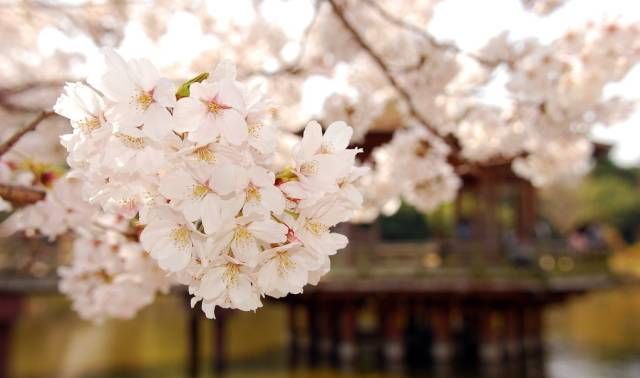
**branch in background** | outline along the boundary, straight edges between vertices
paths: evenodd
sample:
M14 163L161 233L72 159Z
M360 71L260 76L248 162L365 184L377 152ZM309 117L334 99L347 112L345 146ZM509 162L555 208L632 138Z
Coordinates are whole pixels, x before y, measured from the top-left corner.
M0 157L6 153L25 135L30 132L35 130L38 125L45 119L55 114L50 111L42 111L38 116L23 128L10 137L10 138L1 144L0 145Z
M328 0L332 8L334 13L344 26L349 32L357 43L373 60L377 64L388 81L395 89L408 107L410 115L421 123L426 128L435 135L439 135L439 133L434 126L429 123L425 118L421 116L415 107L408 92L396 79L391 73L391 70L381 57L369 46L362 36L348 20L347 20L341 7L336 4L336 0Z
M43 191L29 187L0 184L0 197L3 199L16 205L25 205L32 204L44 199L47 194Z
M407 30L423 38L430 44L439 49L446 50L458 54L466 55L481 64L488 67L494 67L502 62L491 61L472 53L461 50L458 46L452 43L442 42L439 41L432 35L425 30L413 24L407 22L391 14L375 1L371 0L364 0L365 3L374 10L377 14L388 22L403 29Z
M40 81L23 83L19 85L12 87L6 87L0 88L0 96L11 96L21 94L28 91L33 90L40 90L48 88L55 88L62 87L66 81L75 81L67 78L67 80L60 80Z
M30 91L38 91L51 89L55 89L57 90L63 86L66 81L74 81L71 79L67 80L54 80L30 82L24 83L11 87L0 87L0 108L9 113L34 113L38 112L43 108L40 106L31 107L33 106L23 105L12 100L14 97L18 97Z
M314 1L314 14L312 19L304 30L300 39L300 49L298 54L293 61L274 71L268 71L260 70L249 72L245 75L247 76L260 75L268 77L272 77L286 74L291 75L297 75L304 71L300 66L300 65L305 55L309 36L314 25L318 17L320 1Z

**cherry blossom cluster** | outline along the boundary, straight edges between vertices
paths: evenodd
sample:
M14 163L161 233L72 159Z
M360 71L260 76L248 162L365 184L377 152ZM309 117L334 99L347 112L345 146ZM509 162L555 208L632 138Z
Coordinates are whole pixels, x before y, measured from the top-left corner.
M253 310L261 306L261 296L281 297L289 293L300 293L307 283L314 283L329 270L329 257L347 245L347 237L331 231L332 226L350 219L363 200L353 183L367 170L355 166L358 149L348 149L353 130L343 122L333 122L324 133L318 123L312 122L306 127L302 139L293 148L287 165L279 167L276 161L277 129L269 120L270 107L257 88L243 86L237 81L234 67L228 63L221 63L214 72L202 74L178 87L160 75L148 60L125 60L112 50L106 50L103 61L87 80L89 84L69 83L53 109L71 121L74 133L62 136L62 142L68 151L69 176L82 182L82 197L102 211L128 221L141 229L140 248L117 247L121 249L147 251L160 268L178 282L187 285L195 303L202 300L202 310L211 318L216 307ZM73 293L72 283L78 275L72 269L63 273L69 283L64 290ZM78 251L80 265L86 265L86 252ZM110 244L100 239L99 247L107 249ZM80 243L84 248L93 240L85 240Z
M58 142L60 134L64 132L66 125L61 119L49 120L46 128L40 128L23 136L10 150L0 156L0 183L7 185L13 185L41 190L47 190L51 188L56 180L64 174L64 159L66 152ZM0 140L6 140L13 134L17 132L18 128L8 126L0 132ZM10 211L14 208L10 202L0 198L0 211Z
M1 230L4 236L23 231L27 236L42 236L50 240L63 239L69 236L76 237L71 246L70 260L57 269L60 277L59 289L71 299L74 310L84 319L99 322L111 317L124 318L131 318L142 308L153 302L157 293L167 291L172 281L150 256L143 251L136 239L135 229L128 220L118 215L104 213L96 206L82 200L82 181L68 175L53 182L47 192L44 200L17 210L2 224Z
M540 187L581 176L591 167L593 127L626 120L638 102L609 95L610 85L626 77L640 60L640 27L621 18L600 20L592 14L593 21L542 40L535 33L516 41L506 30L473 52L437 36L438 0L418 0L257 2L239 0L221 8L215 1L188 5L170 2L147 9L134 3L121 5L128 17L104 17L115 10L109 5L79 17L58 17L38 8L9 17L0 40L12 51L0 60L7 86L28 88L32 80L39 84L32 91L18 92L7 103L17 109L49 106L44 92L59 93L46 84L85 74L101 40L112 41L120 50L153 57L153 61L176 78L207 69L210 62L231 56L238 64L238 76L265 85L271 99L281 105L275 110L261 100L257 90L237 90L232 69L225 66L178 89L142 60L131 64L109 57L110 74L92 75L89 85L71 84L57 110L72 119L76 131L62 140L70 150L69 163L83 183L83 196L106 211L147 225L150 211L163 206L179 210L206 240L218 239L209 230L226 218L203 216L200 202L190 203L180 189L169 186L167 179L214 183L200 189L206 198L210 192L225 200L241 191L254 164L273 174L278 185L255 186L260 188L276 186L285 198L285 208L295 196L282 190L295 174L289 168L295 165L289 136L279 138L266 121L259 129L254 121L272 116L281 127L299 134L309 119L320 117L325 125L344 119L353 127L353 140L366 142L368 132L396 134L391 143L371 152L370 170L355 182L365 199L356 219L372 221L381 213L392 214L403 200L427 211L454 197L461 181L448 161L456 160L479 169L492 164L510 164L514 173ZM0 160L0 181L22 183L48 186L51 170L25 164L20 156ZM518 0L532 17L570 10L579 1L551 0ZM217 187L217 179L237 175L226 168L228 161L247 170L233 187ZM186 263L185 255L168 254L159 259L163 264ZM220 163L215 170L197 168L210 157ZM203 104L219 92L224 101L211 106ZM283 21L291 14L300 15L298 26ZM28 152L47 151L34 143ZM284 213L273 222L288 224ZM121 39L112 36L110 30L122 30ZM184 40L194 41L195 50L185 47ZM209 207L221 206L216 201L202 200ZM275 189L261 197L275 199ZM220 114L211 122L203 114ZM217 126L208 128L199 126L206 121ZM426 134L413 130L414 126L427 129ZM0 202L0 208L8 209L10 204Z
M94 235L80 235L74 240L72 248L72 260L68 266L62 266L57 270L60 277L59 289L71 299L73 309L84 319L100 323L109 318L129 319L135 316L140 309L152 303L158 293L167 293L172 282L149 255L143 251L138 241L127 239L119 232L107 231L102 234Z
M82 186L79 180L68 177L64 177L56 180L51 184L51 188L47 190L47 194L44 200L17 210L2 224L2 230L4 234L12 234L16 232L23 232L28 236L42 236L52 241L70 231L83 229L87 232L94 231L102 222L113 223L111 219L99 219L101 215L97 207L81 200L82 196L81 190Z
M378 148L374 152L375 171L370 177L366 177L359 181L362 186L365 199L364 206L357 219L363 222L371 221L379 215L376 209L386 215L393 214L399 207L401 197L409 204L424 212L431 212L444 203L452 201L456 196L461 184L461 180L447 160L450 148L440 139L419 126L404 130L400 130L395 133L390 143Z

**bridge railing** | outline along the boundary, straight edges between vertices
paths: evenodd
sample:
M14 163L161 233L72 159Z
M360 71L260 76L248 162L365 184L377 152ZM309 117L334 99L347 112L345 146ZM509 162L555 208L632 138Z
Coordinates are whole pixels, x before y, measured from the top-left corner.
M337 275L373 276L420 275L436 275L475 274L520 273L527 271L532 274L541 275L568 274L584 272L596 272L606 270L608 253L604 248L597 248L580 252L571 250L565 240L540 240L527 244L514 244L506 243L500 246L498 251L487 251L478 242L457 240L436 240L409 242L400 242L354 243L347 249L332 258L332 274Z

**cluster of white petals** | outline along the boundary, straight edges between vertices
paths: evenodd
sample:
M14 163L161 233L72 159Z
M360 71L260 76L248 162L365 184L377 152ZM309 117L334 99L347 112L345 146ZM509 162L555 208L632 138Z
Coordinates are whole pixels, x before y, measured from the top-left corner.
M47 93L58 93L53 83L85 75L101 44L112 45L135 56L151 56L163 71L178 78L207 68L210 62L227 57L237 61L239 76L265 85L271 98L281 106L273 114L279 125L297 133L310 118L321 117L324 125L344 119L354 128L353 138L360 144L368 132L392 133L417 121L455 145L457 154L471 164L513 160L513 171L538 186L573 177L591 165L584 143L592 144L591 131L595 125L611 125L629 117L637 102L610 96L604 88L625 78L640 60L640 30L635 17L603 18L585 8L577 23L541 35L531 26L544 25L544 16L552 12L569 12L581 6L578 0L519 0L525 13L514 15L514 23L525 14L531 25L511 35L507 30L493 37L476 52L455 44L438 26L447 13L438 12L439 0L383 1L348 0L332 2L302 0L293 2L238 0L227 6L220 1L185 4L173 1L146 8L139 3L106 4L97 11L74 15L75 10L55 10L69 17L56 17L49 8L31 6L28 12L16 12L9 6L0 41L10 49L0 60L0 67L9 87L24 88L11 97L8 105L40 109L47 104ZM74 126L86 129L107 122L104 135L110 147L110 158L122 166L132 163L154 172L165 154L157 149L177 134L188 133L187 139L176 142L182 148L197 139L225 138L233 147L244 138L244 128L200 128L198 124L216 123L207 119L201 102L221 91L221 98L237 108L235 112L220 111L223 125L242 124L241 113L249 114L251 104L239 104L237 95L224 82L221 88L212 88L205 83L194 85L194 93L178 107L170 83L145 64L127 68L133 77L127 84L115 79L101 91L101 97L84 109L91 112L104 106L103 102L118 103L110 115L100 115L91 122ZM382 183L377 191L366 186L365 217L371 219L380 211L389 213L399 202ZM390 175L372 161L370 174L362 182L387 183ZM112 130L132 142L145 141L140 154L131 154L121 147ZM167 125L176 119L189 120L187 125L136 128L136 123ZM113 188L114 190L146 192L148 182ZM135 101L126 101L138 88L154 94ZM116 209L118 202L108 195L96 195L96 202L112 201L107 207ZM566 142L570 145L564 158L551 145ZM92 88L75 89L85 101L94 97ZM82 151L74 151L75 166L85 164ZM102 176L94 182L94 195L104 185ZM256 143L269 144L249 136L252 148L260 150ZM114 70L123 64L113 60L109 64ZM167 108L177 110L167 122ZM455 26L455 17L443 22ZM443 180L452 188L455 180ZM104 162L91 162L93 169ZM295 14L297 23L287 22ZM194 50L183 42L191 40Z
M70 120L74 132L61 138L68 151L69 175L82 183L82 197L105 213L127 220L141 228L139 253L148 252L159 268L178 282L187 285L195 303L202 300L202 310L211 318L216 307L254 310L261 306L261 296L281 297L289 293L300 293L306 283L314 283L329 270L329 257L347 245L347 237L331 232L332 227L349 219L361 205L362 197L353 184L366 170L355 166L357 150L348 148L353 130L343 122L332 123L324 133L318 123L309 123L301 140L293 149L287 167L279 167L276 159L277 129L269 120L269 107L256 88L246 87L236 80L235 68L230 63L221 63L212 74L203 74L177 88L171 81L162 77L149 61L143 59L126 61L112 50L106 50L103 63L88 79L91 87L81 83L68 83L53 109ZM69 273L65 291L72 293L76 275Z
M44 236L50 240L54 240L61 235L70 231L83 228L92 228L93 220L99 217L99 209L86 202L82 201L81 184L78 180L71 178L63 178L55 181L44 200L15 211L2 225L2 232L6 235L21 231L30 236Z
M360 180L365 196L365 206L359 215L362 221L374 219L378 215L374 209L380 209L383 214L388 215L394 213L400 206L400 196L409 204L424 212L434 211L440 205L451 201L455 198L462 183L451 164L447 160L450 148L439 139L423 128L413 127L405 130L400 130L395 133L390 143L378 148L374 151L375 171L373 175Z
M166 292L172 281L142 249L128 220L116 215L104 213L96 206L82 200L82 183L76 178L66 176L55 181L47 192L44 200L17 210L2 224L1 232L5 235L22 232L29 236L42 236L52 240L67 234L76 236L70 252L70 261L57 269L60 276L59 289L72 300L74 310L84 319L100 322L109 317L131 318L143 307L151 303L158 292Z
M134 317L140 309L152 303L158 292L167 293L171 283L165 274L141 247L139 243L125 238L119 233L107 232L99 236L83 235L78 236L72 246L72 260L70 266L62 266L57 270L60 277L59 290L71 298L73 309L84 319L99 322L109 318L119 318L126 319Z
M635 24L605 22L571 30L548 45L535 40L510 41L506 33L498 35L479 52L487 61L503 66L508 75L503 86L509 99L506 106L489 105L477 100L467 98L461 107L463 115L448 131L455 135L461 147L461 155L471 161L482 163L492 159L512 159L514 172L538 186L548 185L559 181L575 179L585 174L591 166L593 145L590 139L594 125L609 125L628 118L635 108L634 101L614 96L606 96L605 87L609 84L622 80L640 60L639 27ZM558 2L531 2L537 4Z
M334 225L349 220L372 223L380 214L393 215L403 201L426 213L455 198L462 183L454 163L481 169L493 164L510 165L514 173L540 187L585 174L592 165L594 125L611 125L629 118L638 102L609 94L610 84L623 80L640 61L640 26L620 20L593 21L545 40L531 37L515 40L505 30L476 51L468 51L434 34L438 0L381 1L242 1L191 3L165 2L150 8L136 2L105 4L88 13L80 8L58 9L21 4L27 11L0 9L6 20L0 27L0 42L9 47L0 60L0 70L4 75L0 112L16 124L25 123L14 115L48 108L59 91L58 82L72 81L90 72L87 83L67 83L53 110L71 121L60 144L51 142L61 134L60 117L30 133L0 158L0 183L46 190L45 200L15 211L3 226L5 232L22 231L52 239L69 232L79 235L71 265L64 270L64 289L87 317L128 316L171 281L183 283L209 317L217 307L251 310L260 306L261 297L300 293L306 283L315 283L329 268L329 257L346 244L346 238L330 231ZM208 68L210 62L232 57L238 68L226 63L181 85L165 77L146 59L125 60L108 50L96 67L92 61L103 43L135 56L151 56L164 72L179 78ZM579 1L551 0L519 0L532 16L565 11ZM351 138L365 146L375 145L367 169L355 166L356 150L347 148ZM119 251L99 261L87 262L92 249ZM105 292L127 308L116 309L104 302ZM60 149L71 171L61 180ZM264 99L258 84L264 85L277 108ZM313 117L320 117L327 130L314 123L301 130ZM0 140L7 140L16 130L0 130ZM0 197L0 212L15 208ZM299 15L295 28L286 18ZM140 299L127 297L128 293L142 293ZM141 234L138 246L130 237ZM116 235L105 237L105 228Z

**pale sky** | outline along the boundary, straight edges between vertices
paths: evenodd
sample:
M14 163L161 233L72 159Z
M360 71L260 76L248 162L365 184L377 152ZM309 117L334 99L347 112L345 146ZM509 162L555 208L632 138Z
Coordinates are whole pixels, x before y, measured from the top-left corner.
M489 39L505 30L509 31L512 38L517 39L534 36L544 42L548 42L569 28L582 25L588 20L619 19L625 21L640 22L640 0L569 0L565 5L546 17L539 17L523 9L520 1L510 0L447 0L438 4L429 29L437 38L452 40L463 49L471 51L479 48ZM594 137L598 140L614 143L612 157L619 165L640 165L640 111L636 111L634 115L625 122L606 128L600 127L595 130ZM640 100L640 67L636 67L623 81L606 88L606 95L620 95L627 98Z

